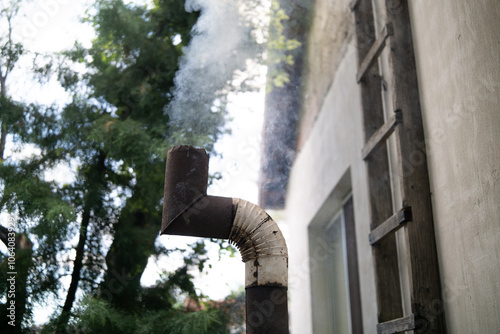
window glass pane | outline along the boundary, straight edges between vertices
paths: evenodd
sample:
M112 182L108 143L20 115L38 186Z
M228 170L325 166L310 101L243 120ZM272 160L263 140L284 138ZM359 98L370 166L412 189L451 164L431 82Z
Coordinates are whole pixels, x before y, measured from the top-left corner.
M328 305L331 316L331 327L334 333L350 333L350 310L348 294L347 262L346 257L346 252L345 235L343 214L340 214L325 228L325 240L332 250L331 255L327 262L327 270L326 270L328 285Z
M357 255L353 205L352 197L349 197L337 211L328 208L328 213L322 214L309 225L309 258L311 298L311 312L313 328L313 333L328 334L332 333L349 334L363 334ZM328 203L323 205L327 208Z

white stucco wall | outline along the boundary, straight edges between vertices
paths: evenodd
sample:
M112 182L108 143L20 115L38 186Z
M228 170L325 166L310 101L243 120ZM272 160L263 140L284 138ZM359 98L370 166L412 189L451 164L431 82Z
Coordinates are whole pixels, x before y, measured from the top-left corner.
M369 227L366 180L364 162L360 159L363 142L363 135L361 127L361 108L359 100L359 89L355 80L355 75L357 67L355 51L351 39L347 44L341 59L333 82L326 96L313 128L298 155L292 170L287 199L285 219L289 227L290 235L288 242L290 256L289 271L290 321L292 334L303 334L312 333L309 266L308 226L312 222L321 206L329 199L344 174L350 169L351 177L351 189L354 203L358 252L358 259L360 266L360 285L362 296L364 326L371 329L375 328L376 320L373 269L371 258L371 249L368 242ZM349 189L341 189L340 193L345 193ZM346 188L345 183L341 187Z
M410 1L416 58L427 146L434 216L446 319L449 333L498 333L500 324L500 1L488 0L448 0L442 1L421 0Z

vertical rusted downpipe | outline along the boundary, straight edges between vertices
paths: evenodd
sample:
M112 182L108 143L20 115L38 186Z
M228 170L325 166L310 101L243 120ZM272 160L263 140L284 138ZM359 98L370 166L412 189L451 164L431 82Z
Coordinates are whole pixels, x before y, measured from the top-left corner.
M259 207L247 201L239 199L210 196L206 194L208 178L208 155L205 151L188 146L179 146L168 151L165 179L165 188L161 234L181 235L227 239L240 250L245 267L246 311L246 329L248 334L288 334L287 284L288 266L288 259L286 243L277 225L266 212Z
M287 287L271 286L256 286L246 288L246 334L253 334L270 333L277 334L289 334L288 326Z

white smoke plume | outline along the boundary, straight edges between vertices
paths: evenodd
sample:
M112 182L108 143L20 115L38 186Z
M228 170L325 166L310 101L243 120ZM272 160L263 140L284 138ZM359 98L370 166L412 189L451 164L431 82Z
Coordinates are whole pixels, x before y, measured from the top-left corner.
M224 105L216 102L217 97L230 85L235 71L244 69L246 60L254 58L259 54L259 47L252 35L252 27L247 18L243 17L239 0L187 0L185 4L186 11L201 11L201 15L193 29L190 44L183 51L184 53L180 61L180 68L175 77L175 87L172 92L173 99L167 110L174 139L178 144L186 144L197 145L196 138L215 138L224 120Z

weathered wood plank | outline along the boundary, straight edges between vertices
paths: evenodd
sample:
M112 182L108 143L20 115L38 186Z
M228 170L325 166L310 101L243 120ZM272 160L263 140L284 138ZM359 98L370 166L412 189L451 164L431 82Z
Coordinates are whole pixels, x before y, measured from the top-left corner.
M400 110L396 110L392 116L387 120L388 121L374 133L365 145L362 150L362 157L364 161L372 152L374 150L387 140L387 139L393 132L397 124L401 122L402 114Z
M391 235L379 242L372 248L375 274L375 284L377 292L378 321L382 322L403 317L400 283L395 235ZM378 224L393 214L391 184L390 179L387 146L383 145L366 160L367 179L369 190L370 216L370 230L376 228ZM370 67L362 80L359 84L365 140L369 139L384 123L384 117L378 63ZM358 56L358 67L366 56L375 41L372 0L360 0L354 13L355 28Z
M379 37L377 38L372 46L364 58L359 67L358 72L356 76L357 82L359 83L366 73L368 69L373 63L378 56L379 56L383 49L386 43L386 39L393 34L393 31L391 23L387 23L382 30Z
M391 233L402 227L404 223L411 221L411 207L403 208L385 221L371 232L369 235L369 240L372 245L376 243Z
M414 315L410 315L405 317L382 323L377 324L377 334L389 334L398 333L410 330L415 329L415 319Z
M403 206L411 202L413 223L407 225L404 231L408 251L403 261L409 264L410 303L416 317L427 321L425 333L445 333L444 311L435 309L436 301L442 300L436 247L435 240L429 181L425 148L425 140L420 103L416 66L414 57L408 0L385 0L385 10L388 22L392 22L394 29L393 35L387 42L389 62L389 67L392 72L387 76L393 78L389 85L389 91L392 96L394 108L402 111L402 121L395 130L397 152L399 157L398 176L400 180Z

